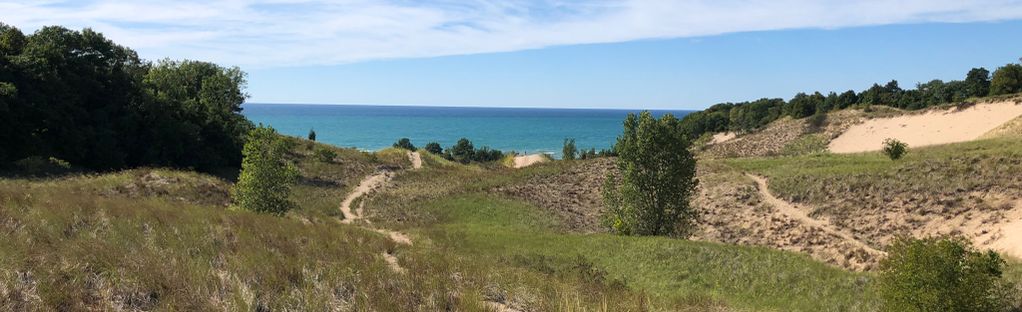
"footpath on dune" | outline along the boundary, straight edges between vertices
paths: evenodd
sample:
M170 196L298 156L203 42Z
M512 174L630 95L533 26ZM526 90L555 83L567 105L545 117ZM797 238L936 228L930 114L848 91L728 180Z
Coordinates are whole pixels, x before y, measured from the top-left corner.
M360 221L364 223L363 227L385 235L398 244L413 245L411 238L405 234L395 231L373 226L371 221L364 217L364 201L359 201L357 208L353 210L351 205L361 197L381 189L396 175L396 171L386 170L381 170L364 178L356 188L342 201L340 209L345 218L341 223L348 224L353 224ZM385 252L381 255L390 269L399 274L403 274L408 271L401 266L396 256L389 252ZM504 303L486 300L482 303L491 309L502 312L516 312L520 311ZM411 170L417 170L423 167L420 152L408 152L407 154L412 166Z
M819 229L836 236L856 246L876 255L883 255L887 253L876 249L856 238L851 234L841 230L833 225L829 221L812 218L804 211L792 203L788 202L773 195L769 190L768 185L768 181L763 177L750 174L745 174L750 178L756 182L760 194L765 201L783 214L805 224Z
M881 150L884 139L893 138L902 141L913 147L961 142L979 139L985 134L1022 115L1022 104L1018 104L1013 100L999 102L977 104L963 109L953 108L942 110L933 110L920 114L914 114L896 117L871 119L852 126L831 141L828 147L832 153L852 153Z
M356 222L361 221L365 223L364 227L387 236L393 241L400 244L408 245L412 245L412 241L409 236L399 232L381 228L374 227L369 220L364 218L364 201L359 201L358 206L352 210L352 205L357 200L370 193L377 191L382 188L394 177L396 173L390 170L381 170L373 174L364 178L360 183L341 203L340 208L345 220L340 221L345 224L352 224ZM390 268L396 272L400 273L404 273L405 269L400 266L395 256L389 253L384 253L383 258ZM422 167L421 156L416 152L408 152L408 156L414 170Z

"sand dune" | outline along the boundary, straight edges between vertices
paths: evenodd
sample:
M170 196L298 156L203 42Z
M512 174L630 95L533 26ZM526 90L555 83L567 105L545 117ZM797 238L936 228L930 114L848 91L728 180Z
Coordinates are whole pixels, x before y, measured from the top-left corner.
M849 153L881 150L884 139L894 138L902 141L913 147L969 141L979 138L988 132L1017 117L1022 115L1022 106L1012 101L978 104L962 110L953 109L943 110L936 110L921 114L886 118L872 119L853 126L829 143L829 150L834 153Z
M517 156L514 157L514 165L513 163L514 168L520 168L547 161L549 159L545 155L539 154L529 154L531 155Z

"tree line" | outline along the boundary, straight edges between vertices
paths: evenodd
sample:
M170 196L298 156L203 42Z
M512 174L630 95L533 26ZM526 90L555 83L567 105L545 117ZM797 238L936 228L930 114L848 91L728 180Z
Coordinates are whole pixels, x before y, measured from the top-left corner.
M142 60L132 49L119 45L90 29L78 31L56 26L42 28L29 35L14 27L0 23L0 165L34 157L62 159L77 167L104 170L141 166L160 166L190 168L206 171L240 167L245 134L254 127L240 112L244 100L245 74L236 67L229 68L206 62L162 60L155 62Z
M797 119L856 106L882 105L911 110L921 109L941 104L965 101L970 98L1017 93L1022 92L1022 64L1008 64L999 68L992 74L985 68L973 68L966 75L964 80L944 81L937 79L924 83L920 83L913 89L902 89L897 81L893 80L883 85L874 84L869 88L860 92L849 90L841 93L831 92L825 95L819 92L797 94L787 101L779 98L766 98L745 102L716 104L702 111L691 113L683 118L681 124L686 133L694 138L706 133L729 131L751 131L762 127L782 117L789 116Z

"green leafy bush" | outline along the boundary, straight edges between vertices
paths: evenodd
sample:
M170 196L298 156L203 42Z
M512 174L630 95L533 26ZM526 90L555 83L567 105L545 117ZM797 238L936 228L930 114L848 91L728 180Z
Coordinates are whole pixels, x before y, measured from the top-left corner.
M938 238L916 239L903 237L895 240L888 250L889 256L881 261L877 287L886 311L1002 311L1007 310L1010 286L1000 279L1005 261L992 251L979 252L963 239L957 238Z
M317 161L327 163L332 163L337 156L336 152L329 148L322 147L315 149L314 156Z
M295 205L289 200L291 188L296 182L298 177L298 172L294 165L284 160L289 147L283 138L271 127L264 127L260 126L250 131L243 152L242 168L238 182L231 191L235 206L246 210L283 215Z
M882 152L890 158L890 159L895 160L902 158L907 152L908 146L907 144L896 139L890 138L884 140Z
M690 205L689 199L694 192L697 184L695 177L695 160L689 149L691 144L674 116L668 113L658 120L647 111L637 116L630 113L625 121L623 134L619 137L614 149L618 154L617 166L620 172L620 177L612 175L606 180L603 191L607 210L603 221L616 232L628 235L670 235L687 236L691 232L696 214Z
M429 142L431 143L427 143L424 147L425 150L430 153L439 155L443 153L443 149L439 143L435 142Z
M52 157L47 158L35 156L16 161L14 164L14 168L18 174L37 176L57 175L72 171L71 165L66 161Z
M314 130L315 129L310 129L310 130L307 137L309 141L316 141L317 134L316 133Z
M411 142L409 138L401 138L395 143L393 145L394 148L400 148L405 149L411 151L416 151L417 149Z

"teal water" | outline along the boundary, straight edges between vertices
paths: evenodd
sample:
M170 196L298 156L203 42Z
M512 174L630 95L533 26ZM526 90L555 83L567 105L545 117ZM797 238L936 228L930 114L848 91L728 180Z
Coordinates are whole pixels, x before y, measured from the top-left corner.
M288 135L305 137L311 128L315 130L318 141L342 147L353 147L365 150L377 150L388 147L400 138L408 137L418 148L432 141L439 142L445 149L461 138L469 138L477 148L485 146L496 149L524 153L549 153L559 158L564 138L574 138L579 149L601 149L611 147L621 132L623 121L627 114L640 110L504 108L395 106L271 104L243 104L243 114L254 122L272 126L280 132ZM662 111L651 111L658 116L670 112L679 118L692 111Z

